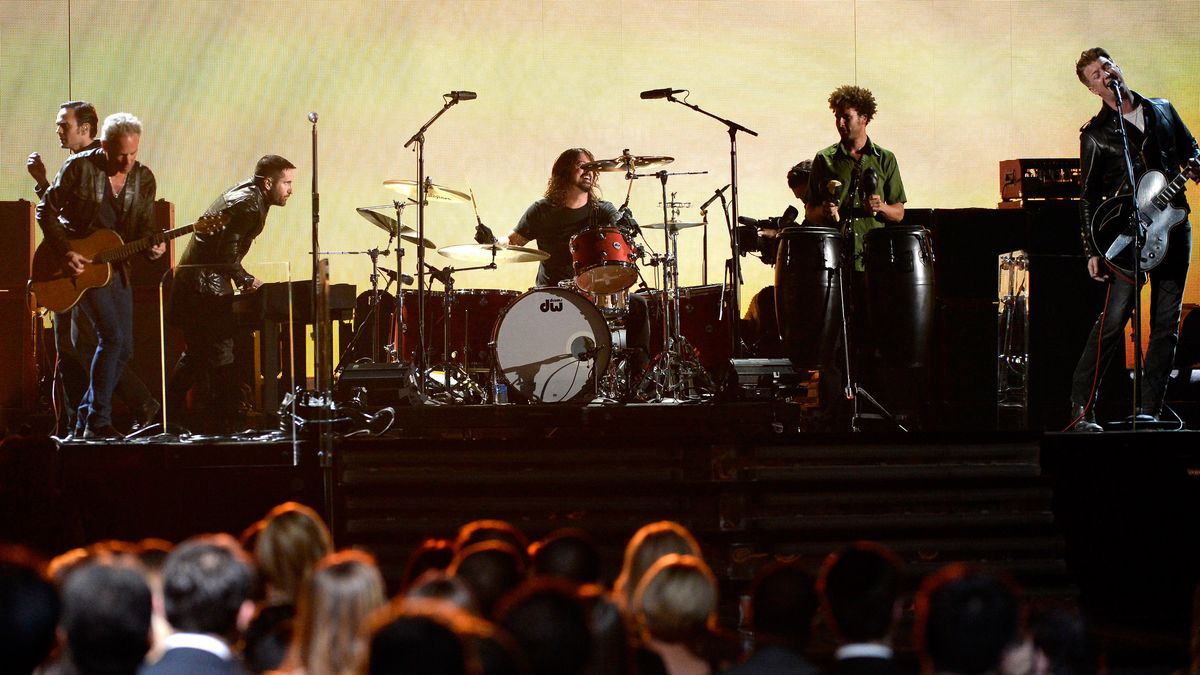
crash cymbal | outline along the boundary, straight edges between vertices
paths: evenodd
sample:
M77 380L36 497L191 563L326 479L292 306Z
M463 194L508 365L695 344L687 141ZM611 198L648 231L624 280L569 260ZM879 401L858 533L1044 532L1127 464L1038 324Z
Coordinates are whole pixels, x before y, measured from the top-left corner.
M705 223L701 222L681 222L673 221L665 224L661 223L644 224L640 226L645 229L670 229L675 230L684 229L701 226Z
M626 171L631 164L633 169L640 169L651 168L668 164L674 161L674 157L662 156L623 156L613 159L598 160L583 164L581 168L587 171L610 172Z
M449 246L438 249L439 254L451 260L488 263L494 261L500 263L536 262L549 258L549 254L537 249L524 247L481 244L473 243Z
M461 191L431 183L426 183L424 191L428 203L467 203L471 201L470 195ZM411 200L415 201L420 190L418 181L393 179L382 182L384 186L403 195Z
M367 207L359 207L355 210L368 221L391 235L396 237L396 229L397 223L396 219L384 213L372 210ZM400 239L415 244L421 241L413 228L406 226L401 226L400 233ZM428 239L423 239L424 248L437 248L435 244Z

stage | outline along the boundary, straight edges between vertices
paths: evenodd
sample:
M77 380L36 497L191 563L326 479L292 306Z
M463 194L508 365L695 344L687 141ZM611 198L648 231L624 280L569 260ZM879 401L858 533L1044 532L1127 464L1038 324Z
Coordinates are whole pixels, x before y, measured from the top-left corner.
M584 527L602 546L606 575L615 576L624 544L638 526L660 518L679 521L695 532L723 586L723 618L736 626L739 598L758 567L773 559L797 560L814 569L829 551L859 538L881 541L905 559L910 582L953 560L977 563L1009 573L1032 600L1050 605L1082 601L1111 639L1128 641L1139 659L1149 653L1169 660L1185 652L1193 588L1200 568L1200 547L1189 533L1197 504L1200 458L1194 431L1078 434L1013 432L820 434L800 431L806 412L787 401L738 403L593 405L425 406L398 407L392 427L379 436L318 437L303 430L293 438L264 432L236 439L195 439L60 444L45 436L9 436L2 447L5 538L28 542L49 553L101 539L159 537L176 541L201 531L239 532L276 504L291 499L315 506L329 519L338 546L364 548L377 556L387 580L399 579L408 553L426 536L451 536L462 523L478 518L505 518L536 539L560 527Z

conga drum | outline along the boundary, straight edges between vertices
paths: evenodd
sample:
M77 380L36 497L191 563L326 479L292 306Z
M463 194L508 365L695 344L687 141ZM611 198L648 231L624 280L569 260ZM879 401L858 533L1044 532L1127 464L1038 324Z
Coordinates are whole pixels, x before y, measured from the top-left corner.
M775 269L776 317L782 343L786 354L799 369L819 369L830 364L841 328L841 288L837 273L841 265L845 240L838 229L806 226L786 228L780 232Z
M867 232L864 243L864 261L869 323L878 349L886 364L896 367L915 368L927 366L930 355L935 298L934 256L929 232L921 227L883 227Z

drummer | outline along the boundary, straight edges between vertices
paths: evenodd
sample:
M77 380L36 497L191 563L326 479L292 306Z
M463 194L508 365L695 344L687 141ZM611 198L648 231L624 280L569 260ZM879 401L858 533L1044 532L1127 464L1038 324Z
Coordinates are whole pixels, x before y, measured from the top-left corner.
M540 249L550 256L541 262L536 283L539 287L558 286L560 282L573 279L575 275L569 244L572 235L593 227L621 226L618 209L611 203L600 198L597 182L598 174L595 170L585 170L584 165L595 160L594 155L585 148L571 148L562 152L554 162L543 198L537 200L524 212L516 227L502 239L512 246L523 246L535 239ZM629 314L626 321L627 347L631 350L630 373L642 373L647 367L650 339L646 300L638 294L629 294Z

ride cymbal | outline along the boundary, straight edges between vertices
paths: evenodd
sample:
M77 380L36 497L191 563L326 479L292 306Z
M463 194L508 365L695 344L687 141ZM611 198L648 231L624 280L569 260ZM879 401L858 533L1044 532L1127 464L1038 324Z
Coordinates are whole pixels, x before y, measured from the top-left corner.
M469 194L461 191L427 182L424 186L424 192L427 203L442 203L446 204L471 202L471 198ZM400 179L391 179L383 181L384 186L407 197L415 202L421 190L419 181Z
M609 172L622 172L632 169L640 169L651 168L668 164L674 161L674 157L662 156L624 156L613 159L597 160L583 164L581 168L586 171Z
M467 262L487 262L506 263L536 262L549 258L549 254L537 249L524 247L472 243L449 246L438 249L438 253L448 259Z

